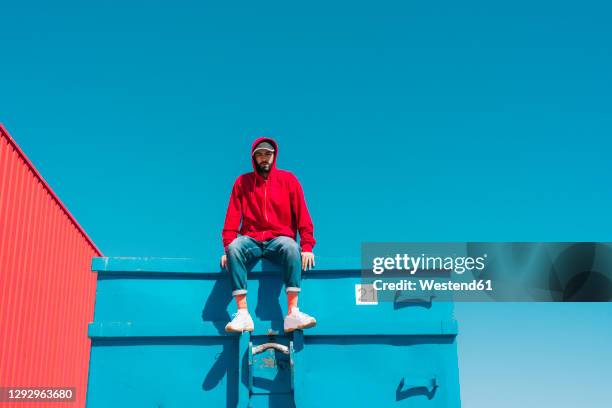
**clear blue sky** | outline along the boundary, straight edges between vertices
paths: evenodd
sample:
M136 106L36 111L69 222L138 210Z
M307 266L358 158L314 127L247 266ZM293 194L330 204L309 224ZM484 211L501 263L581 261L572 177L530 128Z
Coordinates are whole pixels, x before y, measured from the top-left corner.
M612 164L610 157L612 126L612 9L608 2L524 1L477 1L281 2L125 2L3 2L0 35L0 119L103 252L109 256L217 257L221 252L220 232L231 185L237 174L251 170L248 155L251 140L260 134L275 137L280 145L279 167L293 171L301 179L315 224L318 257L357 256L361 241L612 241ZM612 307L605 305L457 304L462 395L465 407L609 406L612 357Z

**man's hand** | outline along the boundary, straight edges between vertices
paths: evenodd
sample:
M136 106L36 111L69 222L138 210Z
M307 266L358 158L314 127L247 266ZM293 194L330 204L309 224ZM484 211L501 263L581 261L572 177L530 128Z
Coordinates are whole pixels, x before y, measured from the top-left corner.
M227 264L227 258L226 254L225 254L221 256L220 263L222 268L226 268Z
M315 265L314 253L310 252L303 252L301 253L302 263L302 270L312 269Z

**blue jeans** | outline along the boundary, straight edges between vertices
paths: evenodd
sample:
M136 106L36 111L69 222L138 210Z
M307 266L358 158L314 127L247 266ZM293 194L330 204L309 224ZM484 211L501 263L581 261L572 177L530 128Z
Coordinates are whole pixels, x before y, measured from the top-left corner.
M247 269L255 263L258 259L264 258L281 265L283 277L287 292L299 292L301 281L301 253L298 245L294 239L286 236L279 236L267 241L258 241L246 235L242 235L233 240L228 246L226 251L227 259L227 268L231 276L232 290L232 296L247 293Z

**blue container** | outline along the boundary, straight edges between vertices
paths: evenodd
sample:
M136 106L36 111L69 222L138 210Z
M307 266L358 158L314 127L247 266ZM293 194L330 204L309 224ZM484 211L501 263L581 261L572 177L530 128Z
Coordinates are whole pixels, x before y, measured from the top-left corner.
M362 304L360 267L331 261L316 270L304 272L300 308L318 319L317 327L291 334L283 334L283 317L286 312L286 299L278 269L265 261L258 264L249 275L249 308L256 324L253 334L228 334L223 330L235 309L228 275L204 261L188 259L146 258L94 258L92 268L98 275L94 322L90 323L91 350L87 402L89 408L136 407L280 407L317 408L330 406L363 407L437 407L454 408L460 406L456 336L457 328L451 303L419 300Z

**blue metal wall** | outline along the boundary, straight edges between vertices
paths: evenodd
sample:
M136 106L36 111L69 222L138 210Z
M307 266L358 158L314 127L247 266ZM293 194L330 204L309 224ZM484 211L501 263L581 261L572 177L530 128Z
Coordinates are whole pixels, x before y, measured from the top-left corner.
M352 407L460 407L456 340L457 328L451 303L433 302L382 302L376 305L356 305L355 285L360 283L359 267L329 262L316 270L304 272L300 308L318 319L315 328L285 336L282 329L286 301L281 279L274 265L260 264L249 274L249 307L255 323L255 333L242 335L225 333L224 326L235 310L227 272L219 272L203 261L187 259L139 258L93 258L92 270L99 271L94 321L88 329L92 341L87 402L88 408L127 407L231 407L242 406L265 407L320 407L345 405ZM270 342L285 345L287 353L272 348L253 354L253 347Z

